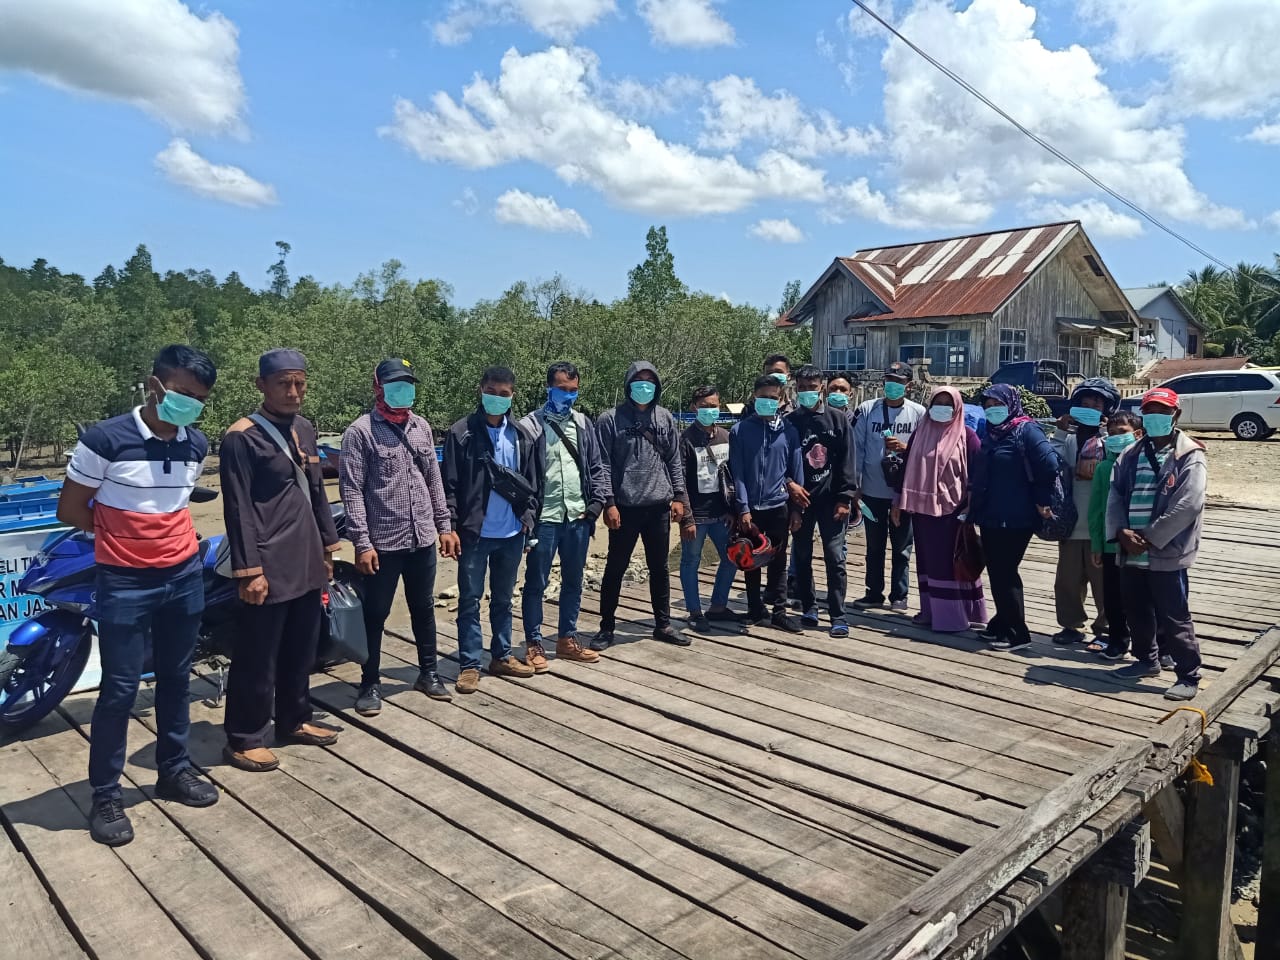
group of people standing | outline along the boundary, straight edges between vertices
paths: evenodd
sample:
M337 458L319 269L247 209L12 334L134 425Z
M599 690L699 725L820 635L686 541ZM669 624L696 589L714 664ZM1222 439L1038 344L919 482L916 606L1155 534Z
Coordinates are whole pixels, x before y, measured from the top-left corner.
M1118 396L1107 381L1084 381L1052 444L1009 386L989 386L976 413L952 387L935 389L926 407L906 399L912 368L895 363L886 370L884 396L850 408L851 379L769 356L739 421L722 428L720 387L701 385L688 400L694 423L682 432L666 405L658 369L640 360L625 373L622 402L593 421L575 408L582 374L570 361L548 367L543 404L519 421L511 414L517 378L507 367L488 367L479 378L476 409L446 431L441 463L431 425L413 411L418 380L410 360L386 359L374 370L370 407L343 434L339 485L362 588L368 652L354 710L369 718L381 712L381 639L397 592L403 582L418 659L416 690L437 701L476 692L480 684L484 638L480 607L489 586L489 674L524 680L551 668L543 610L556 559L559 571L554 658L591 664L614 644L622 585L638 542L648 571L653 640L684 646L692 640L673 624L667 563L672 524L681 537L680 581L690 632L766 624L795 635L822 625L813 569L815 537L822 544L829 637L848 637L846 543L851 524L866 528L866 592L853 606L906 610L912 549L917 543L918 624L941 632L975 629L996 649L1015 650L1030 643L1018 567L1036 529L1053 513L1055 482L1068 462L1081 521L1059 548L1057 644L1083 641L1085 591L1091 584L1098 607L1096 651L1114 661L1134 652L1124 677L1157 676L1167 655L1179 676L1167 697L1194 696L1199 653L1187 606L1187 569L1194 561L1204 500L1204 448L1177 429L1178 398L1166 389L1147 394L1140 419L1116 411ZM218 792L192 765L186 749L188 677L204 604L202 566L188 504L209 445L195 426L218 375L209 357L175 344L156 355L143 406L87 430L71 457L59 519L96 534L102 683L91 732L92 836L112 846L133 839L119 788L128 726L149 634L155 647L158 796L195 806L216 803ZM300 414L307 388L306 358L284 347L259 358L260 409L232 425L222 440L220 467L231 575L242 600L227 687L224 760L243 771L270 771L280 764L267 739L318 746L335 743L340 730L314 718L307 695L321 624L322 598L340 542L321 474L315 427ZM439 675L434 597L438 557L458 561L458 675L451 691ZM580 638L578 624L590 542L601 519L609 532L597 631ZM988 619L980 573L957 561L957 543L973 541L980 530L996 614ZM720 556L708 604L703 607L699 567L708 540ZM522 558L524 656L513 651L513 606ZM729 590L744 569L746 615L729 607ZM885 550L891 550L889 587L885 589Z

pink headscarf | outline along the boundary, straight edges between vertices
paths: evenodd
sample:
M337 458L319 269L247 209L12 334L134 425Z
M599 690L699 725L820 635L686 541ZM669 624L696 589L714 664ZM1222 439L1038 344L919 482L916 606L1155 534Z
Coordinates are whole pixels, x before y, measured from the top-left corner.
M952 387L940 387L932 393L929 404L942 395L950 397L955 411L952 419L944 423L937 422L927 415L918 422L913 435L907 460L902 491L898 498L898 506L904 511L935 517L947 516L955 512L964 502L968 475L968 452L963 402L959 391Z

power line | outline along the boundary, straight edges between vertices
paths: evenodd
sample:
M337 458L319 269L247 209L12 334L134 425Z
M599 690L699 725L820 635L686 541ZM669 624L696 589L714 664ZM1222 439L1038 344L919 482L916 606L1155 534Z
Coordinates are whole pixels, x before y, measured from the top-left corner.
M850 1L872 18L919 56L1014 127L1021 133L1057 159L1071 167L1100 189L1156 227L1232 275L1245 277L1259 286L1265 286L1246 274L1241 273L1224 261L1216 257L1187 237L1167 225L1133 201L1108 185L1058 148L1026 127L961 76L911 41L863 0Z

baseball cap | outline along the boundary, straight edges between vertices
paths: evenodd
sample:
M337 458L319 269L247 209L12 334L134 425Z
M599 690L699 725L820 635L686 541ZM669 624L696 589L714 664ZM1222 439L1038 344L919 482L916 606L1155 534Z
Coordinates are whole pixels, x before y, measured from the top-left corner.
M1179 395L1174 391L1166 387L1158 387L1149 390L1143 394L1141 403L1142 407L1149 403L1157 403L1173 409L1180 409Z
M889 364L885 371L885 376L903 379L909 381L913 379L914 373L911 366L902 362L894 362Z
M418 381L412 370L412 364L407 360L400 358L383 359L377 366L375 376L379 383L388 383L398 381L405 381L417 383Z

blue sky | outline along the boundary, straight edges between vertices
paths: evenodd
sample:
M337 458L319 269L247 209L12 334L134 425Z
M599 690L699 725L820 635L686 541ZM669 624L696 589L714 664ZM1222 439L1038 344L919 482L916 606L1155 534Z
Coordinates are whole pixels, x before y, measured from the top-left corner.
M21 265L39 256L90 277L146 242L159 269L205 267L264 286L277 238L292 243L291 272L342 283L394 256L414 275L449 280L461 305L497 295L514 281L561 275L601 299L620 295L651 223L667 224L680 275L691 287L762 305L775 304L787 279L814 280L834 256L865 247L1080 216L1122 286L1179 278L1203 259L1122 208L1024 140L845 3L808 0L458 0L380 3L220 0L197 6L170 0L13 0L0 4L0 257ZM1149 0L1124 6L1093 0L879 0L875 8L1028 125L1221 259L1269 262L1280 246L1280 58L1280 5L1273 0L1218 0Z

